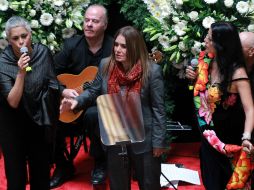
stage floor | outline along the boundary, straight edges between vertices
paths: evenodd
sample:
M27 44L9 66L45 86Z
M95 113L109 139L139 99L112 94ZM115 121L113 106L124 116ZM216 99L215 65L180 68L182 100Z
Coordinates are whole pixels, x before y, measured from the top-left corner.
M205 189L202 184L199 167L199 157L198 151L200 146L199 142L193 142L189 143L172 143L171 149L168 155L168 163L179 163L183 164L185 168L199 171L199 176L201 181L201 185L194 185L182 182L179 182L178 190L203 190ZM90 177L91 171L93 167L93 161L91 157L86 153L85 153L83 148L81 147L80 151L74 161L75 166L76 170L75 175L72 179L64 184L60 187L54 190L84 190L109 189L108 184L104 186L100 186L94 187L90 184ZM4 167L3 156L0 160L0 190L6 190L6 181L4 171ZM138 186L136 182L132 180L131 190L138 190ZM27 185L27 190L30 190L29 185ZM162 188L165 189L172 189L170 188Z

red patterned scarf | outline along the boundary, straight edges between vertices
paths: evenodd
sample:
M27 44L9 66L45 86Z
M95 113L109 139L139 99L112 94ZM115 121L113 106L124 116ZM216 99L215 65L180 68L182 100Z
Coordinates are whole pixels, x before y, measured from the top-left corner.
M126 93L131 92L135 92L140 93L141 87L141 86L142 66L140 61L139 60L127 74L126 74L123 67L121 63L116 63L113 68L108 81L108 92L109 94L116 93L120 92L120 86L126 86Z

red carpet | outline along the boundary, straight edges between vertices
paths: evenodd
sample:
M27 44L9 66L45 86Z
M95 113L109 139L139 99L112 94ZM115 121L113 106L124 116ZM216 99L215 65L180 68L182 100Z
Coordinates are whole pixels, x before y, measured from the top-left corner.
M90 183L90 173L93 166L93 160L89 157L87 153L84 152L83 148L81 148L79 153L74 162L76 168L76 172L75 177L60 187L54 190L83 190L110 189L107 184L105 189L105 187L93 187ZM200 176L199 165L199 160L198 155L199 143L174 143L169 154L168 159L168 163L180 163L184 164L184 167L189 169L198 170ZM186 183L180 182L177 190L204 190L205 188L201 185L194 185ZM3 156L0 160L0 190L6 190L6 182L5 178L4 169ZM132 190L138 190L138 186L136 182L132 182ZM27 185L27 190L29 190L29 185Z

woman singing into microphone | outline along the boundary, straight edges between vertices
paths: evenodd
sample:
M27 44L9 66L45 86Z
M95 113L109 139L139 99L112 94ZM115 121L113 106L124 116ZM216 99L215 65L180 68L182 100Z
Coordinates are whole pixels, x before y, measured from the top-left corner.
M58 83L54 73L52 56L49 49L45 46L41 44L32 44L31 39L32 37L31 28L27 21L20 17L14 16L7 21L5 29L9 44L0 56L0 98L1 96L0 117L1 121L0 132L3 138L0 139L5 163L5 172L7 179L7 190L26 190L26 184L27 170L26 163L29 165L29 170L30 188L38 190L49 190L50 167L49 162L49 150L54 132L54 125L58 118L58 102L59 92ZM19 51L23 47L27 47L27 53ZM31 66L32 70L27 72L26 67Z

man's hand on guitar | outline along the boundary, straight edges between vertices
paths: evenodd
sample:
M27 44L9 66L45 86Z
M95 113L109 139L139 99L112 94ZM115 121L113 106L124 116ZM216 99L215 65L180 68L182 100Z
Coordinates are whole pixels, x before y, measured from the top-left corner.
M78 97L76 96L80 96L79 95L77 91L73 89L67 89L69 88L65 89L64 89L62 93L62 95L63 97L68 99Z
M70 98L64 98L61 102L60 109L60 113L65 112L72 111L76 107L78 103L77 100Z

